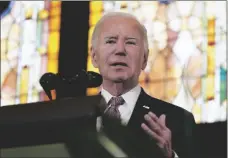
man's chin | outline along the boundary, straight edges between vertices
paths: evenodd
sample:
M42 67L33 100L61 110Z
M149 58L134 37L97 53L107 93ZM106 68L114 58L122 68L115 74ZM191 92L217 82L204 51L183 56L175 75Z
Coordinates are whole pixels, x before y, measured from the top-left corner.
M113 82L117 83L121 83L127 80L127 78L123 77L116 77L112 79L113 81Z

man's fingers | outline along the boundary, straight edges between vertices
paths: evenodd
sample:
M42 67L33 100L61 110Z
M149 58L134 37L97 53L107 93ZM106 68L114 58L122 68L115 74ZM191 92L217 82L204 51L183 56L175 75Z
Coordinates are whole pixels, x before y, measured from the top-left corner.
M164 128L165 130L166 126L166 117L163 113L160 117L158 122L159 122L163 129Z
M159 124L158 123L154 121L155 120L151 118L149 114L146 114L144 117L148 124L150 128L156 132L157 133L161 132L161 128Z
M157 134L149 128L146 124L142 123L141 126L144 131L150 136L158 142L163 142L163 139Z
M157 116L152 112L151 111L147 114L156 122L159 120Z

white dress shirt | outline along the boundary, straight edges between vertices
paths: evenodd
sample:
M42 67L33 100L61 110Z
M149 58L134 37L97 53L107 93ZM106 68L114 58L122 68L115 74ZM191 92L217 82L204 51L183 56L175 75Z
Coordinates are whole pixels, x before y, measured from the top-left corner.
M121 122L123 125L127 125L129 121L135 106L137 100L141 91L141 88L139 84L132 89L126 93L122 95L121 95L125 102L124 104L119 106L118 109L120 113L121 117ZM107 104L111 98L116 96L112 96L109 92L102 88L101 90L101 94L104 98L106 102Z

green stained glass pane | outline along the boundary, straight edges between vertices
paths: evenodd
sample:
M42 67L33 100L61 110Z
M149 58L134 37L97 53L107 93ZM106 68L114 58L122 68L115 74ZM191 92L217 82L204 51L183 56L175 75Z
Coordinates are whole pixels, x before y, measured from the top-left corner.
M220 105L222 105L222 103L226 100L227 96L227 71L224 69L226 68L220 67Z

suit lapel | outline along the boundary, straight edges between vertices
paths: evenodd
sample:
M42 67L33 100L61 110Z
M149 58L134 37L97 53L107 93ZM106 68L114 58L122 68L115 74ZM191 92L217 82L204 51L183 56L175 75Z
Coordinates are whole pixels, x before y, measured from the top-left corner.
M140 127L142 122L144 122L144 115L150 111L150 109L148 109L152 106L151 105L147 105L148 101L147 102L148 98L148 97L146 93L144 92L143 88L141 88L141 92L137 101L134 109L128 124L128 127L133 128L131 127L136 128L142 128Z

